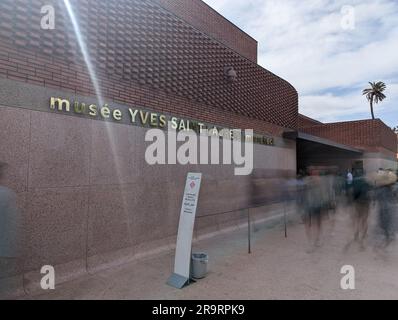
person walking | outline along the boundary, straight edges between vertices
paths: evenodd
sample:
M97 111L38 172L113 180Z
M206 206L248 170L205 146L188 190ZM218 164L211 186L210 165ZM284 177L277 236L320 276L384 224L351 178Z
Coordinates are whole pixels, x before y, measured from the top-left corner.
M351 202L352 198L352 191L353 183L354 179L353 174L351 170L348 170L346 177L346 193L347 201L350 202Z
M358 171L356 174L352 184L352 201L353 206L352 217L354 236L345 247L344 251L348 251L352 244L357 243L359 244L361 250L365 250L365 242L368 232L368 224L371 202L371 187L365 177L364 172Z
M320 172L313 170L308 177L304 178L304 186L303 203L304 213L303 218L305 226L306 233L309 244L309 249L306 251L311 254L316 248L321 246L321 240L322 226L323 214L325 209L325 205L322 182Z
M397 176L393 172L387 171L383 171L378 174L379 178L378 183L377 197L379 210L378 214L379 226L382 232L384 238L381 246L386 248L392 243L395 238L396 225L396 213L398 198Z

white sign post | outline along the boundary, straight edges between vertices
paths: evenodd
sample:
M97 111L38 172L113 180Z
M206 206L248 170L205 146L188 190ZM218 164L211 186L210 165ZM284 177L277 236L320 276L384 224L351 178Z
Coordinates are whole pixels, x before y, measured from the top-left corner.
M188 173L185 188L180 217L176 248L174 272L169 279L167 283L171 286L181 289L190 282L190 272L191 254L193 234L197 206L201 184L202 174L200 173Z

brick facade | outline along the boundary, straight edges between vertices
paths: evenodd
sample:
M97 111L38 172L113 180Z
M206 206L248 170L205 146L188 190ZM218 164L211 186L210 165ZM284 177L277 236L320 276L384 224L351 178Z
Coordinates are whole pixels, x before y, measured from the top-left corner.
M298 119L298 128L302 128L314 126L323 124L322 123L322 122L316 120L301 114L299 114Z
M166 112L229 126L258 129L262 132L282 131L282 127L295 129L297 125L298 97L296 90L287 82L200 32L168 11L151 1L125 0L113 1L71 0L87 51L97 77L101 93L105 98L128 104L139 104L157 111ZM66 10L60 1L53 2L56 12L56 30L41 30L40 25L41 16L40 11L41 5L49 2L38 0L5 0L0 3L0 76L37 85L66 89L77 94L90 95L96 94ZM237 81L230 83L224 80L224 66L233 66L239 75Z
M397 139L395 133L379 119L376 120L367 120L331 123L324 124L308 127L299 128L300 130L306 133L335 141L343 144L359 148L370 152L387 150L397 154Z
M250 60L257 63L257 49L258 45L257 41L244 32L207 5L201 0L154 0L164 7L183 19L196 28L211 36Z

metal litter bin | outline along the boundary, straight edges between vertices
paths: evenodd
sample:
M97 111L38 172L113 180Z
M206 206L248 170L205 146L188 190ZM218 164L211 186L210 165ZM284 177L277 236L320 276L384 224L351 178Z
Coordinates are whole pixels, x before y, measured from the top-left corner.
M204 253L193 253L192 256L191 274L192 278L196 279L200 279L204 278L207 274L208 262L208 255Z

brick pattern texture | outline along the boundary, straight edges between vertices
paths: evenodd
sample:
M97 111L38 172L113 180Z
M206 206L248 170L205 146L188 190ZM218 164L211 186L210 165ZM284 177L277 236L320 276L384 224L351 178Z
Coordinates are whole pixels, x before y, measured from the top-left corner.
M382 151L385 149L397 154L397 138L395 133L387 126L381 120L377 119L378 120L366 120L345 122L331 123L309 127L301 128L300 130L307 133L335 141L344 144L363 149L366 151Z
M222 16L217 11L213 10L205 3L201 0L154 0L158 3L178 16L183 19L196 28L211 36L250 60L257 63L257 52L258 46L257 41L244 32Z
M118 102L130 104L139 102L141 106L205 121L244 128L262 127L260 131L278 130L282 127L295 129L297 125L298 107L298 96L296 90L287 82L212 39L152 1L140 0L70 0L79 27L81 37L97 78L100 91L103 96ZM1 0L0 5L0 76L44 86L67 89L78 94L95 95L96 91L71 21L63 1L21 0ZM44 30L40 29L41 5L51 3L55 6L56 20L56 30ZM224 79L225 66L234 66L239 78L232 84Z
M322 124L321 122L314 119L313 119L301 114L299 114L298 119L298 128L302 128L314 126L320 125Z

